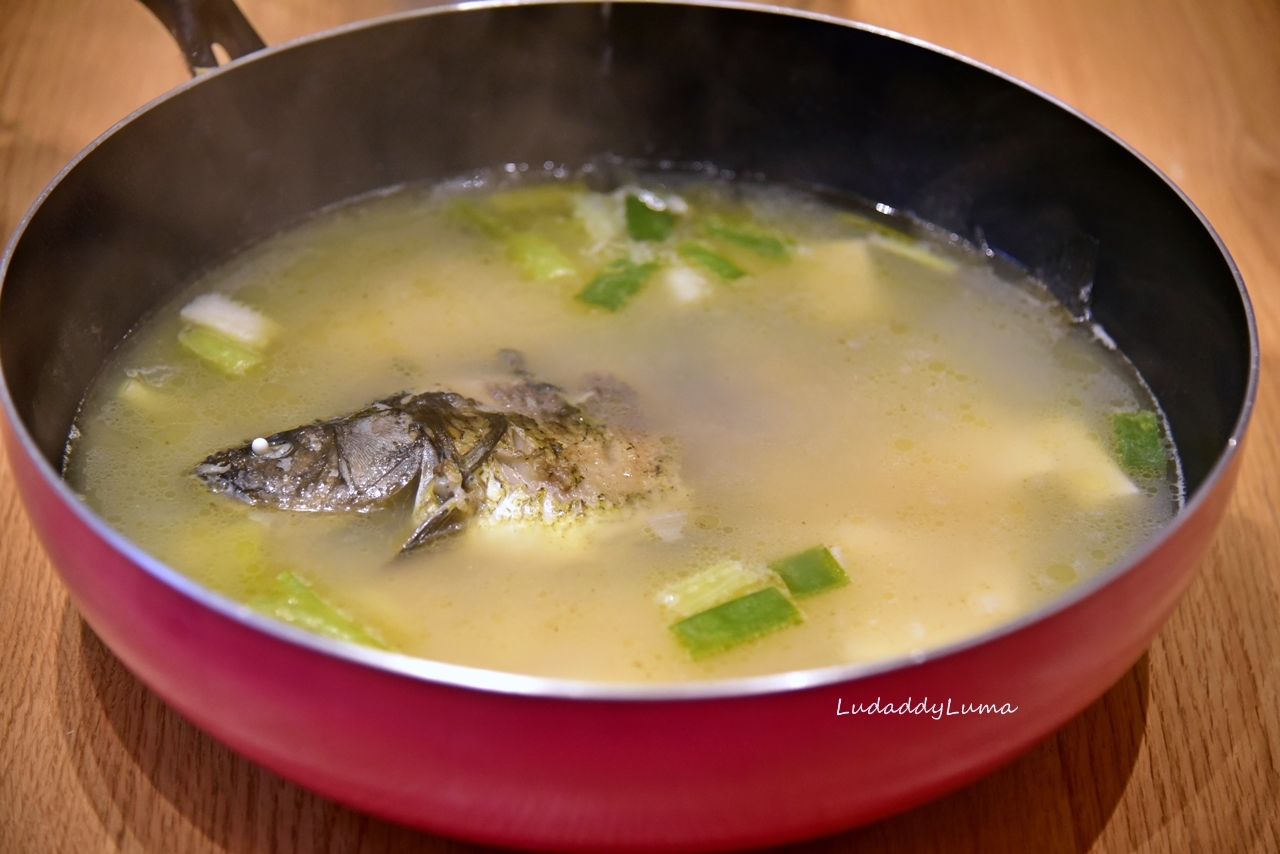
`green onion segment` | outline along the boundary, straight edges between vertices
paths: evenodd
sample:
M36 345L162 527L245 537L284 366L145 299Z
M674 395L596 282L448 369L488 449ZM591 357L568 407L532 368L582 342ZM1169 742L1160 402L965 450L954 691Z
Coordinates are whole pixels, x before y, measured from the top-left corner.
M616 312L638 292L659 266L656 262L637 264L626 257L615 260L595 276L577 295L577 300Z
M802 622L803 618L796 606L774 586L759 591L712 608L677 622L670 627L677 640L696 660L737 646L788 626Z
M1115 452L1121 466L1129 475L1152 476L1164 473L1169 462L1156 413L1149 411L1114 413L1111 418Z
M843 568L828 548L822 545L780 559L769 564L769 568L781 578L794 597L803 598L848 584L849 579Z

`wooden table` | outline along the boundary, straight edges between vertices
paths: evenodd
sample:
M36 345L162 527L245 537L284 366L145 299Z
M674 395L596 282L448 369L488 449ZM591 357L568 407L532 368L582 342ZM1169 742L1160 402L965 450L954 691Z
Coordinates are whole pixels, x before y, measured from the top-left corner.
M881 823L801 846L798 850L844 852L1278 852L1280 846L1280 480L1273 475L1280 460L1280 71L1280 2L1268 0L820 0L809 8L868 21L955 49L1039 86L1113 129L1177 181L1219 230L1251 288L1262 336L1264 375L1241 482L1219 535L1184 601L1140 662L1096 704L1015 762L957 793ZM122 667L77 617L28 526L5 466L0 466L0 846L3 852L351 852L480 850L378 821L304 791L228 751L172 712ZM132 0L0 0L0 234L7 235L44 184L77 150L126 113L186 78L178 53L158 24ZM269 43L397 8L394 0L243 0L242 6Z

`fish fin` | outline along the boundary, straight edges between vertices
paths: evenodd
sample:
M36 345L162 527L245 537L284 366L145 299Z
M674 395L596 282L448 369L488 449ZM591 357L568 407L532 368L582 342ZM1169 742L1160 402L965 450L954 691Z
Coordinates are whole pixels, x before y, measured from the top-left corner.
M510 422L504 415L494 413L484 415L488 423L488 428L480 439L462 455L458 459L458 464L464 477L469 475L486 459L506 433Z
M418 525L402 547L400 553L402 555L442 538L461 531L466 525L473 514L472 509L466 502L451 499Z

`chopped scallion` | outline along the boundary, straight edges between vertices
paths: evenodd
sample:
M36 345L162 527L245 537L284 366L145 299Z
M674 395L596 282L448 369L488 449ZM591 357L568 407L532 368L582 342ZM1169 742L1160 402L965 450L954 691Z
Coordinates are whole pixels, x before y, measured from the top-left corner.
M688 617L768 586L777 581L766 572L748 569L739 561L727 560L673 583L658 593L657 601L676 617Z
M677 216L669 210L652 208L637 195L627 195L625 202L625 216L628 235L634 240L643 241L660 241L665 239L676 225Z
M259 350L267 346L278 330L275 324L263 314L220 293L201 294L189 302L180 310L180 318L187 323L208 329L226 338L251 349Z
M729 259L699 243L693 242L686 242L679 245L677 250L680 255L689 261L699 265L725 280L734 280L746 275L746 271Z
M243 375L262 362L263 355L203 326L187 326L178 333L178 340L183 347L209 364L226 374L237 376Z
M904 259L912 261L921 266L939 273L952 274L959 268L956 262L938 255L931 251L923 244L911 241L905 238L893 237L877 237L871 241L872 245Z
M528 214L569 215L573 213L576 197L581 194L583 187L579 184L555 183L545 183L496 192L487 199L496 213L502 216Z
M324 636L374 647L386 647L365 628L342 613L320 597L304 582L291 572L286 571L278 575L271 594L253 603L256 608L282 621Z
M788 626L802 622L803 618L796 606L775 587L770 587L725 603L675 623L670 628L682 646L696 659L726 650Z
M782 558L769 564L770 568L780 576L791 593L798 598L812 595L847 584L849 580L843 568L826 546L819 546Z
M658 268L656 261L638 264L625 257L611 263L593 278L577 295L577 300L613 311L617 311L642 288L646 281Z
M782 238L751 225L715 217L710 219L702 225L706 233L753 252L763 257L778 260L786 260L789 255L788 246Z
M1168 464L1168 458L1156 413L1148 411L1114 413L1111 418L1115 451L1122 468L1130 474L1150 476L1164 473Z
M556 244L541 236L526 232L511 234L507 241L507 254L509 259L520 267L527 277L537 280L548 280L575 274L576 269L570 260Z
M502 237L508 230L508 226L495 216L482 208L469 198L455 197L446 204L443 211L446 219L464 227L478 232L487 237L496 239Z
M908 235L884 222L873 219L869 217L847 211L838 211L835 215L837 219L853 226L863 231L869 231L884 237L901 241L910 241L911 239Z

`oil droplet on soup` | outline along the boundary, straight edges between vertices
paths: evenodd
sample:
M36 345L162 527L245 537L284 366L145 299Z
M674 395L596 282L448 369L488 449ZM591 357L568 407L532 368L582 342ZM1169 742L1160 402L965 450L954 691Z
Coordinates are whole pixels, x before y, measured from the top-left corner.
M695 680L777 672L905 655L977 634L1050 601L1124 555L1169 520L1181 500L1178 470L1159 409L1132 368L1029 279L1009 279L957 243L908 236L887 219L840 209L812 196L776 187L699 180L643 175L605 193L577 183L515 184L494 189L414 188L332 210L244 252L195 283L127 338L87 397L68 448L65 477L104 518L153 554L208 586L276 617L333 636L446 662L525 674L618 682ZM248 461L285 453L292 428L355 413L399 393L456 392L486 411L500 411L494 383L552 384L569 412L587 412L600 376L629 391L629 417L667 464L662 487L566 521L538 483L524 490L539 512L512 515L502 466L451 534L398 556L426 467L398 495L355 512L294 512L212 491L193 472L209 455L239 447Z

